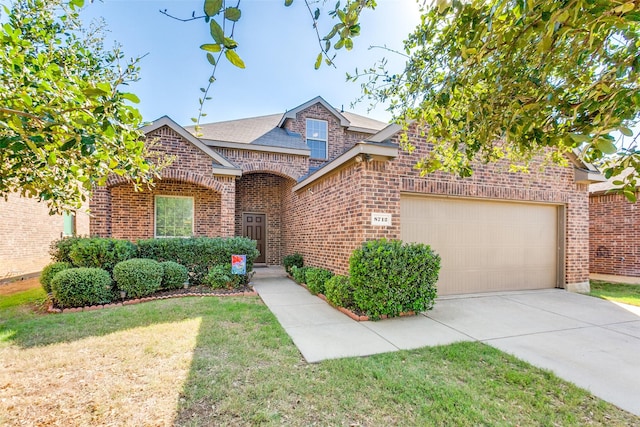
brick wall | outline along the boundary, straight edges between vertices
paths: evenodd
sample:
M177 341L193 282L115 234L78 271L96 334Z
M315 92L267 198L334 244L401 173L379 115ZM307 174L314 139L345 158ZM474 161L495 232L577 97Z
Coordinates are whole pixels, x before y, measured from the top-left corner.
M613 194L593 194L589 200L589 212L590 216L589 231L590 238L589 259L590 271L594 273L640 277L640 216L640 205L636 203L630 203L623 195Z
M157 183L153 190L136 192L131 185L124 184L116 186L111 189L112 207L111 237L134 240L154 237L155 217L155 195L194 197L194 235L214 237L222 235L221 224L221 195L203 187L178 181L162 181Z
M228 176L214 176L212 167L213 159L201 150L183 138L170 128L165 126L147 135L147 141L153 141L153 150L175 157L173 163L162 171L162 179L156 182L155 189L138 192L134 192L132 186L116 176L110 177L106 186L95 189L90 204L92 214L90 234L98 236L134 239L154 237L154 203L153 198L155 194L181 195L194 197L195 221L194 235L199 236L217 236L230 237L234 235L235 219L235 178Z
M588 195L586 185L575 185L573 167L550 166L542 170L539 162L531 165L531 173L510 173L506 163L477 165L473 177L463 179L441 172L422 177L412 166L429 148L416 134L410 136L418 148L412 155L402 151L396 159L388 162L352 163L290 196L286 201L291 217L287 219L285 227L286 253L301 252L309 265L325 266L338 273L345 274L348 266L347 261L352 250L366 240L380 238L400 238L400 196L403 192L478 198L550 203L565 206L566 224L566 257L565 284L580 284L588 281ZM392 227L377 227L370 225L371 212L392 213Z
M215 151L222 155L235 165L242 169L243 173L250 172L267 172L290 178L296 180L308 173L309 168L308 157L291 154L264 152L258 152L226 148L214 148Z
M332 160L352 147L357 142L365 139L368 135L361 133L348 131L340 125L340 121L321 104L317 103L298 113L295 119L287 119L285 123L285 128L293 132L299 133L305 141L306 139L306 120L307 118L327 121L328 133L328 161ZM309 159L309 167L317 167L325 163L326 160Z
M39 272L44 266L50 262L49 249L51 242L60 238L63 232L63 220L62 215L50 215L45 203L41 203L34 199L20 197L16 194L10 194L7 201L0 199L0 210L3 216L0 225L0 280ZM87 235L89 231L89 221L87 213L79 212L76 217L76 231L78 235Z

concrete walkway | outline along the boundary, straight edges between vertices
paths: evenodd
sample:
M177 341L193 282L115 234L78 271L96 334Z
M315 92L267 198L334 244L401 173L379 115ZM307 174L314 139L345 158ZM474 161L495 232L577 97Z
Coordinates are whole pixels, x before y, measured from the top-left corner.
M462 341L482 341L539 367L551 370L559 376L628 411L640 416L640 308L606 301L561 290L550 290L481 294L439 298L433 311L413 317L398 318L375 322L356 322L288 279L281 268L270 267L256 270L253 283L256 290L290 336L306 360L311 363L337 358L369 355L399 350L447 344Z

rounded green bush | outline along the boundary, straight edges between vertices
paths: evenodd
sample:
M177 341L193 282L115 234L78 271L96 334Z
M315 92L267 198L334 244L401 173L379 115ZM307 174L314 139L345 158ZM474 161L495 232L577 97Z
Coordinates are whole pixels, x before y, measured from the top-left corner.
M99 304L103 304L111 302L113 298L111 277L107 271L99 268L70 268L59 272L55 275L51 281L51 287L54 299L60 305L64 307L79 307Z
M287 273L292 274L291 267L295 267L299 268L303 267L304 262L303 261L303 256L298 253L293 253L295 254L288 255L283 258L283 265Z
M396 316L403 312L422 312L432 308L437 294L436 284L440 268L440 257L427 245L415 243L404 243L396 240L390 241L383 239L364 243L361 248L354 251L350 259L349 272L354 291L354 307L375 319L383 315Z
M231 264L220 264L211 268L203 280L203 284L207 285L215 289L232 289L238 286L240 282L239 276L231 274Z
M292 266L291 271L291 273L294 279L297 283L305 283L306 285L306 274L310 267L300 267Z
M163 270L163 275L161 285L161 289L178 289L183 287L185 282L187 282L188 278L188 271L186 267L182 265L172 261L167 261L159 263Z
M162 282L163 274L163 268L156 260L135 258L117 263L113 270L113 276L116 286L119 291L125 291L127 297L138 298L150 295L159 290Z
M50 293L52 292L51 287L51 281L55 275L61 271L71 268L70 264L66 262L54 262L44 267L41 273L39 280L45 292Z
M330 271L322 268L317 268L313 267L306 270L306 283L308 288L311 293L316 294L320 293L324 295L325 289L325 285L326 281L330 279L334 275Z
M337 275L330 278L325 284L325 295L328 301L335 306L348 308L353 306L353 289L349 277Z

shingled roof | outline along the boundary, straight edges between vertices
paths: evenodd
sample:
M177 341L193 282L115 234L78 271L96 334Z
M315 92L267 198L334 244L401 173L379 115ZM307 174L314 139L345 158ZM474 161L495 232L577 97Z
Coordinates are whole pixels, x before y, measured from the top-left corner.
M284 121L299 110L316 103L320 103L328 107L332 113L336 115L344 126L350 130L374 134L388 126L386 123L353 113L339 112L328 104L321 97L317 97L283 114L276 114L212 123L201 125L199 138L207 145L214 145L222 143L246 144L293 149L309 150L301 134L290 132L284 128ZM184 128L192 134L196 134L194 126L188 126Z

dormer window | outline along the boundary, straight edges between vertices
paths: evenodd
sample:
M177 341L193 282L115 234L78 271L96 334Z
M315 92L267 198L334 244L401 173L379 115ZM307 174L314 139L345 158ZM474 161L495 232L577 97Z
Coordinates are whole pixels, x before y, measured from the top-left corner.
M313 159L325 160L328 158L327 141L327 131L328 125L326 120L306 119L306 142L311 151L310 158Z

